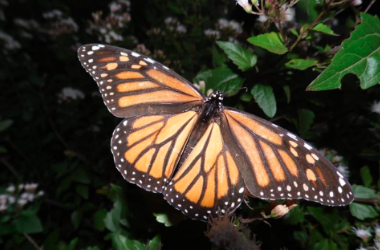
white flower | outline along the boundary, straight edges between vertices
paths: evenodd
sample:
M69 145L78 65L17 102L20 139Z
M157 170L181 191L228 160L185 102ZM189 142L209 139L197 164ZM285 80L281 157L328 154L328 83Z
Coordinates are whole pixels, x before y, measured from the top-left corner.
M349 5L354 6L358 6L362 4L362 0L352 0Z
M368 250L361 245L360 248L356 249L359 250Z
M248 13L252 13L252 7L248 0L237 0L236 2Z
M14 204L16 200L14 196L8 196L8 201L10 204Z
M187 31L186 27L184 25L180 24L178 24L176 30L178 33L186 33Z
M0 195L0 204L4 204L8 201L7 200L8 195Z
M356 236L360 238L364 241L366 241L370 236L371 238L371 234L369 230L369 229L363 227L359 228L352 227L354 228L352 229Z
M25 199L19 199L17 202L17 204L21 206L22 208L28 201Z
M12 193L15 191L15 186L14 185L10 185L6 190L7 192Z
M60 22L61 25L66 26L71 28L71 30L75 32L78 31L78 26L75 22L71 17L67 17L69 18L62 19Z
M1 204L0 207L0 212L5 211L7 208L8 207L4 204Z
M43 17L47 19L60 18L62 16L62 12L60 10L54 9L56 10L52 10L48 12L43 13Z
M380 101L376 101L376 103L375 101L371 107L371 110L372 112L380 114Z
M375 234L379 239L380 237L380 225L378 224L374 227L375 233Z
M22 199L26 199L27 201L29 194L30 193L25 192L21 194L20 198Z
M260 14L257 20L262 23L266 22L268 20L268 16L264 14L261 15Z
M348 167L340 164L337 166L337 170L342 174L343 174L344 177L348 178L349 176L349 174L350 172Z
M219 39L220 37L220 31L216 30L208 29L204 31L204 33L207 37L212 38L214 38Z
M376 250L380 250L380 240L374 240L375 245L376 249Z
M1 31L0 32L0 40L2 40L4 44L4 48L7 50L16 50L21 48L21 46L19 42L17 41L11 36Z
M213 93L213 89L209 89L206 94L208 96L212 94Z
M27 199L27 200L31 202L32 201L34 200L35 196L34 194L30 193L29 192Z
M25 190L31 192L37 189L38 185L37 183L29 183L31 184L26 184L25 186Z
M44 195L44 191L42 190L40 190L36 195L36 197L39 197Z
M336 155L332 157L332 162L339 162L344 158L342 156Z
M295 17L295 9L293 8L287 8L285 12L285 21L292 22L290 21L294 21Z
M67 88L63 88L61 92L58 96L60 101L69 101L70 99L74 100L79 99L84 99L85 96L84 93L77 89L74 89L70 87L65 87Z
M18 191L22 191L20 190L24 189L24 184L19 184L18 187Z
M236 34L241 34L243 31L241 26L242 25L237 22L233 20L229 21L223 18L222 18L218 20L218 23L219 29L223 30L224 29L229 29L233 30Z

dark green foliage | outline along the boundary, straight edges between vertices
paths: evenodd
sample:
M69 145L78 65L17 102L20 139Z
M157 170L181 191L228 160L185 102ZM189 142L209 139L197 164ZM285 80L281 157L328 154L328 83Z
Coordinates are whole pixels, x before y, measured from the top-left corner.
M375 247L375 239L379 240L379 206L380 118L379 54L380 20L374 15L378 6L370 8L368 13L359 13L367 8L369 1L358 7L350 6L351 1L330 1L302 0L293 6L295 13L286 13L282 3L291 4L295 1L265 1L265 15L268 19L249 14L232 0L156 1L102 1L40 1L0 0L0 249L88 250L161 249L215 249L233 242L236 249L257 249L257 242L261 242L261 249L351 249ZM134 185L126 183L115 168L109 146L112 132L120 120L109 113L103 104L96 84L85 72L78 61L76 51L79 45L96 42L107 43L140 52L166 65L198 85L205 94L217 89L225 91L225 105L241 109L264 118L273 118L273 122L301 136L323 152L342 171L348 173L357 199L347 207L325 207L304 200L281 219L264 219L260 213L268 207L269 202L249 197L252 210L244 205L235 212L238 219L227 219L210 224L190 220L166 203L160 194L148 193ZM371 236L357 238L358 229L366 229ZM309 90L342 89L320 92L304 91ZM232 241L233 236L241 241Z

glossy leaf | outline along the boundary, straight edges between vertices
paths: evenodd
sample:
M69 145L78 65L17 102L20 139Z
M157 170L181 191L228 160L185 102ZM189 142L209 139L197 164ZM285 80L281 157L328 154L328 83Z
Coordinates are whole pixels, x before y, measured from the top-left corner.
M160 250L161 248L161 240L160 236L156 236L151 240L150 240L145 249L146 250Z
M27 211L22 211L20 215L15 221L15 227L17 231L17 232L22 233L32 234L33 233L39 233L43 231L43 228L40 220L37 215L33 212L29 210L25 210Z
M367 219L370 218L375 218L379 217L379 213L375 210L375 208L369 205L354 202L349 205L349 206L351 214L357 218L361 220Z
M261 35L255 36L248 38L248 42L249 42L254 45L257 46L261 47L273 53L278 54L284 54L289 51L288 50L284 43L283 39L279 33L272 32L270 33L266 33Z
M297 21L301 23L310 22L310 23L315 20L318 15L317 7L319 5L317 0L301 0L303 1L299 1L296 5Z
M246 71L250 69L256 64L257 60L257 56L254 54L249 50L241 46L234 43L228 42L216 41L217 45L227 54L228 58L232 60L234 64L238 66L239 70Z
M318 24L311 29L311 30L325 34L335 36L339 36L332 31L334 30L332 30L326 25L322 23L320 23Z
M267 116L271 118L275 115L277 109L276 102L272 87L268 85L261 84L257 84L252 88L251 93L261 109L262 109Z
M207 89L218 90L222 91L224 94L224 96L232 96L236 94L242 86L244 81L244 79L242 78L237 74L229 68L225 66L214 69L214 70L211 71L211 76L207 79L206 83Z
M293 59L286 63L285 62L285 66L287 66L287 67L299 70L304 70L313 66L319 62L316 60L297 59Z
M341 87L341 80L346 74L351 73L355 74L359 78L362 89L366 89L380 82L380 18L363 13L361 15L362 21L351 34L351 37L343 42L341 50L335 55L330 66L315 80L308 86L307 90L317 91L322 90L336 89Z
M352 187L353 189L355 198L370 199L375 198L376 196L376 191L372 189L359 185L353 185Z

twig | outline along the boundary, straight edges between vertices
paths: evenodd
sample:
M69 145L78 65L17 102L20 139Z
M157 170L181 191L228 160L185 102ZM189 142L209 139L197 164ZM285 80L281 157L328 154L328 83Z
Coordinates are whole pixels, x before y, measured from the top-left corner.
M359 198L355 198L354 200L355 202L366 203L374 204L376 203L380 203L380 199L375 198L369 199Z
M43 248L38 246L38 245L34 240L34 239L27 234L25 233L23 233L24 237L27 238L28 241L38 250L43 250Z
M376 1L377 0L372 0L369 4L364 12L367 13L372 6Z
M13 165L8 162L5 158L1 158L0 162L1 160L1 164L2 163L15 175L17 179L21 179L20 175L18 173L13 166Z

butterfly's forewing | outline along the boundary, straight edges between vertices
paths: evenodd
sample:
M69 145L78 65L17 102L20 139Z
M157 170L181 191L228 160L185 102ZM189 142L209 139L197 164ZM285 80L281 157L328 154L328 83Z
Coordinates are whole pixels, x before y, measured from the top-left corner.
M194 219L206 220L210 217L216 217L218 213L230 213L240 206L244 196L245 190L244 182L240 174L235 159L234 152L229 149L223 137L220 126L215 122L211 122L203 133L195 133L196 138L192 138L192 141L196 141L195 145L187 145L187 149L191 149L188 156L182 156L186 158L182 163L169 184L165 189L163 193L166 200L172 205L188 216Z
M228 128L236 144L241 149L241 157L238 161L239 168L249 192L255 196L262 199L304 199L331 206L339 206L349 204L354 198L351 186L342 174L322 155L315 149L300 138L281 128L267 121L247 113L228 108L223 111L224 119L228 124Z
M167 182L170 179L185 145L196 122L198 117L197 113L193 111L189 111L178 114L167 114L148 116L140 116L126 119L119 124L112 135L111 147L116 167L126 180L139 186L149 191L161 193Z
M187 110L201 104L204 96L186 80L165 66L145 56L135 52L107 45L93 44L81 46L78 50L78 56L82 65L85 69L94 79L98 85L105 104L110 112L116 116L124 118L140 115L168 114L177 113Z

